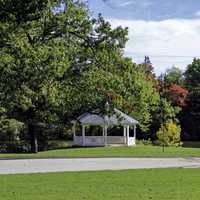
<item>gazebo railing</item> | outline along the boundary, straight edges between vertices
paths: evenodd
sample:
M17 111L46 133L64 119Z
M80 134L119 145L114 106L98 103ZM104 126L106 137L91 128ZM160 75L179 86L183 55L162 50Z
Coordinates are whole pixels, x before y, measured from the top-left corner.
M89 146L104 146L106 144L126 144L126 142L127 138L124 136L106 136L108 137L100 136L85 136L85 139L83 139L83 136L74 136L74 140L73 145L78 146L82 146L84 142L84 145Z
M73 143L73 145L78 146L82 146L83 142L83 137L81 136L74 136Z
M107 144L126 144L126 137L124 136L107 136Z

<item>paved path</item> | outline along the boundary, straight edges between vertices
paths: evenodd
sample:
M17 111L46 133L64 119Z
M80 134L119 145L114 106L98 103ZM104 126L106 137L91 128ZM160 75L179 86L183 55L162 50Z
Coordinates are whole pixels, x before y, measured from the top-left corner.
M83 171L104 170L112 170L133 169L156 168L169 168L173 167L196 168L200 168L200 158L186 158L188 159L180 158L82 158L78 159L41 159L7 160L0 160L0 174L6 174L29 173L57 172L72 171Z

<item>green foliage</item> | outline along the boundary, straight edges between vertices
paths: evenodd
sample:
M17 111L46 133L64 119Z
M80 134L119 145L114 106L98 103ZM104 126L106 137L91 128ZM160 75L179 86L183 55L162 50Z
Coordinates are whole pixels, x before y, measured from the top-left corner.
M150 125L152 121L152 113L154 113L159 105L160 99L160 97L158 91L156 90L156 86L154 80L148 79L144 70L144 69L139 66L135 65L134 65L124 71L123 78L124 86L122 95L125 99L126 100L126 104L122 107L123 110L127 110L131 115L136 117L139 121L140 123L140 127L144 132L148 131Z
M29 128L28 133L31 139L31 144L36 146L37 135L42 135L42 130L37 130L36 126L40 123L48 125L53 124L59 125L68 123L79 115L87 111L92 111L98 109L103 110L105 102L109 101L112 107L117 107L127 113L136 118L140 123L140 128L143 132L147 132L154 118L155 113L158 112L160 103L160 96L157 89L157 82L153 76L147 72L144 66L134 64L131 59L124 57L123 52L125 46L128 39L128 29L120 27L112 29L111 24L100 15L95 19L89 16L88 10L83 4L69 0L63 1L66 9L57 13L54 9L60 7L60 1L52 1L42 0L26 1L18 0L14 2L10 0L0 1L0 35L1 54L0 61L0 114L21 121ZM165 107L169 117L174 118L173 109Z
M14 119L1 119L0 122L0 139L1 143L3 141L16 141L16 142L20 140L20 134L22 130L24 125L23 123L18 121Z
M199 123L200 119L200 59L194 59L192 63L193 64L188 65L188 66L185 73L185 83L188 90L189 91L187 103L187 106L184 113L184 118L183 122L184 124L187 123L188 125L189 126L185 126L185 130L190 136L192 140L199 140L200 138L200 127Z
M156 109L152 114L152 121L149 134L151 135L151 139L156 140L156 132L159 130L160 126L170 120L172 120L176 122L180 122L179 121L177 117L181 110L181 108L176 106L174 108L171 104L166 98L163 98L161 97L159 104L156 108Z
M180 140L181 129L180 126L179 126L174 122L171 120L169 121L163 125L163 123L157 133L158 140L159 144L164 144L166 146L180 146L181 143L180 142L181 138Z
M185 75L185 77L186 85L189 90L190 91L196 88L200 87L200 59L197 59L195 58L192 63L193 64L188 65L186 71L184 75Z
M174 66L173 67L168 69L166 72L165 77L164 75L164 80L166 85L176 84L179 85L183 85L183 72L178 68Z
M181 111L181 108L177 106L173 107L167 100L162 98L161 101L162 110L160 116L161 114L160 119L163 120L165 122L169 121L167 120L172 120L176 121L178 119L176 118L177 114Z
M0 67L0 72L2 76L0 78L0 103L7 112L5 114L24 122L29 128L29 135L36 140L34 129L35 124L40 123L55 123L62 124L89 109L93 110L99 105L103 105L107 96L100 91L99 86L104 90L107 81L116 89L116 83L113 83L113 78L119 79L116 69L121 67L121 60L123 60L121 52L124 47L127 40L127 30L120 27L112 29L110 23L104 20L100 14L96 20L89 17L87 9L81 4L68 0L64 1L67 9L63 12L53 12L55 6L59 6L60 1L51 1L41 0L27 1L17 0L14 4L11 0L0 1L0 13L1 19L0 28L1 32ZM100 79L106 74L103 80Z
M50 150L59 149L63 149L71 146L71 141L64 140L66 141L60 140L50 140L52 141L48 141L48 149Z
M20 145L20 141L22 133L23 127L24 129L24 125L23 123L18 121L14 119L10 119L2 118L0 120L0 152L14 152L21 148Z
M144 140L136 140L136 145L140 145L141 146L143 145L148 146L146 145L151 146L152 146L152 142L149 138L148 140L142 139Z

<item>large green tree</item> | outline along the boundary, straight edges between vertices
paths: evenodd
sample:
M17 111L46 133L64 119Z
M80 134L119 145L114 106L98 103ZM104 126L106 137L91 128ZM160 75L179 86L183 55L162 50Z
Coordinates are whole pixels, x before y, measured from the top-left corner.
M32 151L37 152L37 135L36 127L41 123L49 123L57 120L59 111L62 107L62 95L59 95L61 89L61 81L70 65L70 52L76 48L71 41L78 41L72 34L68 37L69 31L74 32L78 32L77 27L80 28L85 23L87 16L86 12L81 8L74 5L68 1L68 11L57 14L53 13L53 8L60 3L58 2L42 0L28 1L20 1L4 0L0 2L0 9L1 23L0 27L1 37L1 62L0 66L1 74L1 105L6 109L8 118L15 118L27 124L29 131L31 141Z
M184 82L183 72L177 67L174 66L168 69L167 70L164 76L164 78L165 84L169 86L170 85L175 84L180 85L182 86Z
M198 140L200 139L200 127L199 123L200 119L200 59L197 59L195 58L192 63L193 64L188 65L188 66L185 73L185 84L189 92L188 97L188 103L184 113L184 128L187 133L188 136L190 137L187 139Z
M33 153L38 151L37 138L39 131L39 127L48 124L56 123L58 124L70 122L71 119L87 111L95 110L96 108L103 109L106 102L109 101L112 105L121 108L126 113L136 117L140 122L140 129L146 133L152 121L152 116L159 104L159 95L156 89L155 81L147 75L145 70L142 66L134 64L131 59L123 57L123 51L128 37L128 30L120 27L112 29L110 23L104 20L100 14L97 19L91 18L88 13L87 7L81 3L68 0L62 1L62 6L60 1L36 0L29 0L25 2L21 0L0 0L0 15L1 19L0 26L0 74L0 112L4 119L14 119L24 123L26 127L27 125Z
M87 82L87 73L90 69L97 70L107 70L107 68L114 70L114 62L117 62L117 55L120 55L120 51L124 46L127 39L127 30L120 27L112 30L110 24L104 20L100 15L97 20L89 18L86 7L78 2L74 2L67 0L63 3L65 10L60 5L61 1L33 0L25 2L21 0L14 1L10 0L2 0L0 3L0 14L1 20L0 27L1 41L0 76L1 109L9 119L14 118L25 123L28 127L31 141L32 151L37 152L37 134L39 125L58 122L65 119L66 116L72 116L76 113L82 112L84 107L88 109L88 103L93 107L100 101L101 97L90 96L90 91L95 89L91 84L93 82Z

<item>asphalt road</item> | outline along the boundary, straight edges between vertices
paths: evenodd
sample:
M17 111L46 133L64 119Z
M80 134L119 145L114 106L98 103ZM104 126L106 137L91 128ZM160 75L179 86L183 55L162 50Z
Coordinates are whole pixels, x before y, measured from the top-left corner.
M200 168L200 158L82 158L78 159L33 159L11 160L0 160L0 174L7 174L30 173L35 173L54 172L77 171L85 171L108 170L113 170L134 169L157 168L172 168L176 167L191 168Z

